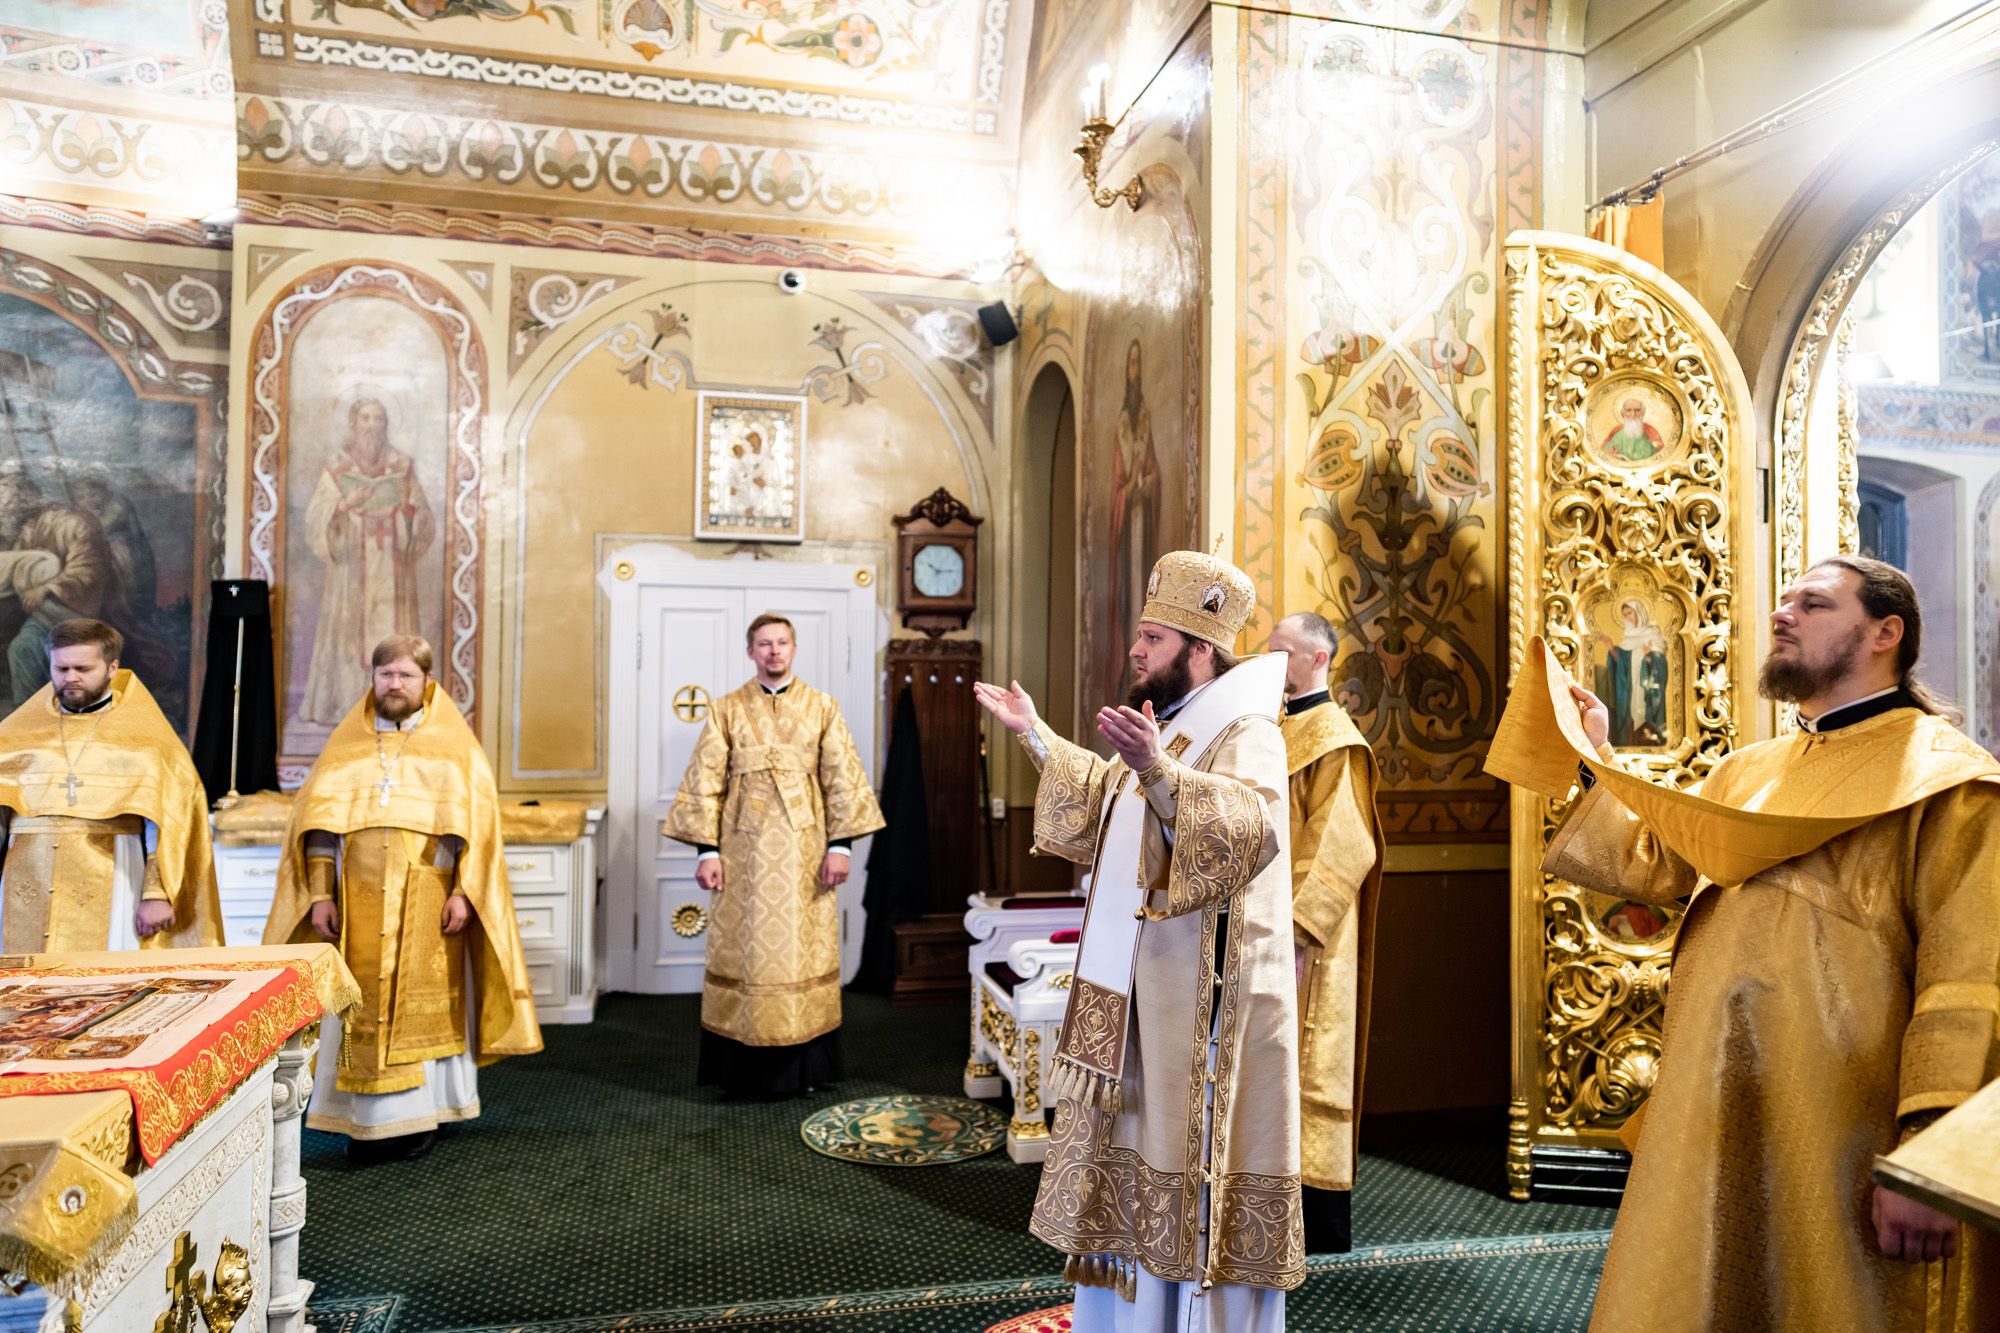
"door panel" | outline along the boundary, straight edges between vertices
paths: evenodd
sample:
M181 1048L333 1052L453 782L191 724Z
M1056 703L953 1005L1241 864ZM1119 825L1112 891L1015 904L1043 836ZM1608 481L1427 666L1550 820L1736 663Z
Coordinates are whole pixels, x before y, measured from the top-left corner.
M705 932L685 937L674 930L675 912L689 905L706 913L709 895L694 882L697 851L659 832L706 719L702 698L713 699L730 690L746 662L738 647L746 620L740 588L654 587L641 590L641 616L637 804L632 813L636 846L642 851L640 870L645 891L638 893L633 988L649 993L680 993L700 990L706 941Z

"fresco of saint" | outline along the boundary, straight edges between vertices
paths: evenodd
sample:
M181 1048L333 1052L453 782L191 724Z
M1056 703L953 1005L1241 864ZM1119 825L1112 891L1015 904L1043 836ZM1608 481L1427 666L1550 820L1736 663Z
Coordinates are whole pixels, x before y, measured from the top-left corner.
M420 623L418 565L436 537L436 520L409 456L390 443L391 422L383 401L363 393L349 406L347 439L326 464L307 506L305 538L326 572L316 607L318 616L300 716L328 726L338 723L370 685L370 654L375 644L394 634L413 632Z

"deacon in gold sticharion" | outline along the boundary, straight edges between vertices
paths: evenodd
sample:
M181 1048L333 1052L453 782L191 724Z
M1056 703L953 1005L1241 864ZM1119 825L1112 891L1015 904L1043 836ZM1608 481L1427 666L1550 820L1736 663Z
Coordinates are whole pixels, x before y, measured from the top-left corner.
M836 889L848 878L850 842L883 827L882 813L837 702L794 678L795 630L787 619L769 612L751 621L745 650L757 669L756 679L714 701L662 830L665 836L698 847L697 881L715 896L703 989L698 1080L737 1096L788 1096L840 1078L840 936Z
M205 795L186 748L142 682L118 665L124 642L117 630L99 621L73 618L53 626L48 653L50 681L0 723L0 838L5 846L0 878L5 949L8 953L221 945L223 941Z
M1302 1196L1307 1251L1346 1252L1351 1249L1351 1199L1357 1163L1357 1130L1372 981L1374 929L1384 843L1375 805L1377 770L1373 752L1344 709L1332 700L1326 678L1336 642L1332 625L1317 613L1301 612L1286 617L1272 630L1270 650L1287 656L1286 703L1281 729L1286 745L1289 779L1294 949L1299 978Z
M339 945L362 990L362 1002L341 1019L328 1014L307 1125L350 1136L350 1154L362 1160L419 1155L430 1147L438 1125L479 1115L476 1066L540 1050L542 1046L505 871L494 780L482 747L449 697L431 680L431 646L420 637L399 635L381 641L372 654L372 686L334 730L294 803L282 849L276 895L264 938L266 944L309 942L314 936Z
M1591 1324L1596 1333L1704 1333L1744 1329L1962 1333L2000 1328L2000 1248L1993 1237L1870 1181L1873 1160L1982 1087L2000 1066L1994 1019L2000 1003L2000 763L1947 722L1912 674L1920 647L1920 607L1909 579L1881 561L1841 555L1819 563L1780 595L1759 686L1767 696L1799 704L1800 732L1735 749L1713 768L1697 795L1659 788L1617 766L1606 705L1565 676L1539 640L1531 648L1490 753L1488 771L1551 796L1569 792L1582 760L1588 784L1551 840L1545 870L1615 897L1684 905L1658 1071L1643 1117Z
M1068 1255L1065 1274L1078 1284L1075 1326L1084 1333L1276 1333L1284 1327L1284 1293L1304 1278L1300 1193L1298 1049L1284 741L1277 726L1287 659L1276 653L1238 663L1229 651L1255 604L1251 581L1227 562L1196 552L1175 552L1154 565L1130 654L1135 682L1126 706L1101 709L1096 726L1119 756L1110 762L1053 734L1020 687L975 686L980 702L1021 739L1041 771L1033 822L1036 849L1092 866L1092 883L1070 998L1050 1070L1057 1111L1030 1230Z

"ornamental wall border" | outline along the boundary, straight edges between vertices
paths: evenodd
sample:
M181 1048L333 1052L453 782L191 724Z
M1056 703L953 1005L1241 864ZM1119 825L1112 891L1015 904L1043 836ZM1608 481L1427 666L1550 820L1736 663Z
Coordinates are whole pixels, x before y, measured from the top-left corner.
M841 240L639 223L547 218L453 207L361 201L314 195L252 192L240 196L237 207L243 221L276 226L541 246L546 248L751 265L816 267L938 279L969 280L967 265L943 251L892 241ZM0 198L0 217L4 217L5 201Z

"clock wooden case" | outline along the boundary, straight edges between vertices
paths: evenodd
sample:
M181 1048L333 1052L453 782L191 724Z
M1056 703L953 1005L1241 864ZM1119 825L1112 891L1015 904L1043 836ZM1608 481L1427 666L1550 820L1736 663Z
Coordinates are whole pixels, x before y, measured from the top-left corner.
M977 530L983 520L942 487L893 521L899 531L897 608L905 626L934 638L966 627L976 607L976 576Z

